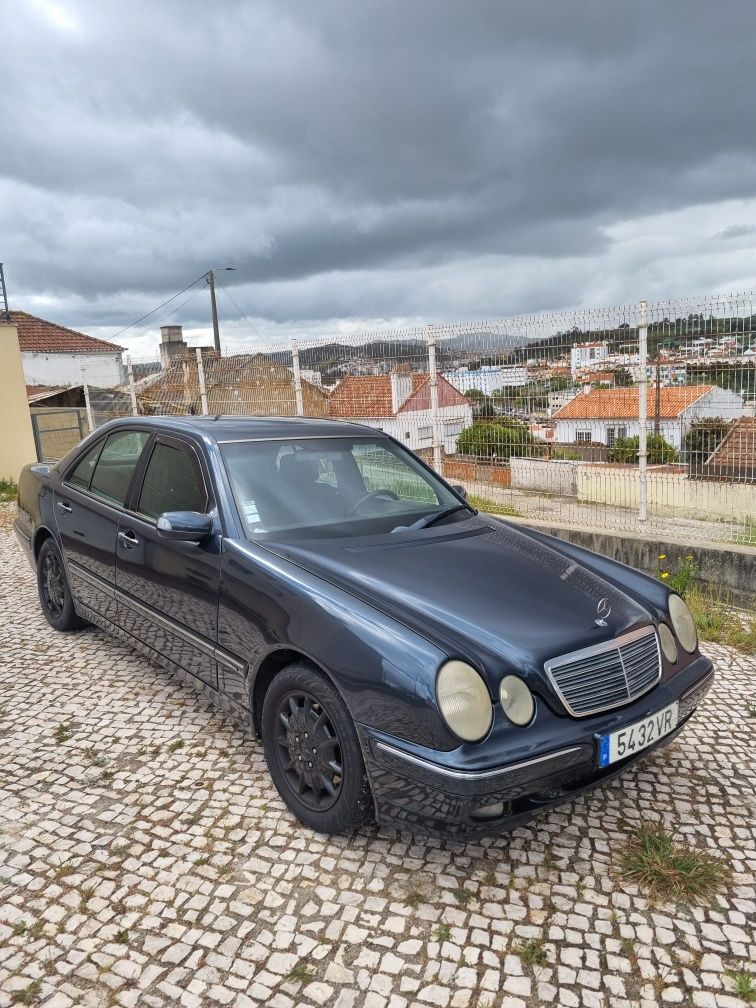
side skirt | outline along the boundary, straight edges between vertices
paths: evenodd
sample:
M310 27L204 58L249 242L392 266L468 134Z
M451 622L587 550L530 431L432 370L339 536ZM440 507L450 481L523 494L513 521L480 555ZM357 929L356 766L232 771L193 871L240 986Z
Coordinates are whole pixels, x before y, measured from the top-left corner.
M75 610L79 616L127 645L148 659L150 663L172 674L183 683L212 703L216 710L230 718L241 731L253 740L257 739L253 728L251 711L238 703L225 693L210 686L141 641L133 637L116 624L102 616L74 597L73 601Z

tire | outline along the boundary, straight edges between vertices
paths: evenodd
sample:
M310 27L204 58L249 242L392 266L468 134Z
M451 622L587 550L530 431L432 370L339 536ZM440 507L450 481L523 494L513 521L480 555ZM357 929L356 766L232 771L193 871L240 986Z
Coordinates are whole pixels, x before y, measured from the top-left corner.
M55 629L62 632L70 632L84 627L86 623L76 614L60 551L52 538L48 538L41 546L37 563L37 578L40 606L47 622Z
M262 708L261 731L266 758L273 782L287 807L304 825L320 833L350 835L372 816L373 804L363 758L352 719L341 696L326 677L306 662L298 662L284 668L274 677L265 694Z

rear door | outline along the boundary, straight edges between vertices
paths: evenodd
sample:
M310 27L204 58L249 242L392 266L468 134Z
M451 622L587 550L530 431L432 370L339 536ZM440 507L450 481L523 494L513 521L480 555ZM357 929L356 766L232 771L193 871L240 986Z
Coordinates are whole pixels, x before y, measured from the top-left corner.
M147 430L123 429L104 436L73 463L54 492L55 512L59 534L72 592L75 598L104 618L116 622L116 609L114 597L116 540L121 513L128 498L140 458L150 435Z
M216 659L218 597L220 580L221 526L217 517L213 534L201 544L163 539L157 529L157 518L165 512L186 510L208 513L216 510L208 470L200 448L193 441L178 436L158 434L150 446L133 489L129 512L121 516L117 538L116 581L120 624L139 640L195 677L217 689Z

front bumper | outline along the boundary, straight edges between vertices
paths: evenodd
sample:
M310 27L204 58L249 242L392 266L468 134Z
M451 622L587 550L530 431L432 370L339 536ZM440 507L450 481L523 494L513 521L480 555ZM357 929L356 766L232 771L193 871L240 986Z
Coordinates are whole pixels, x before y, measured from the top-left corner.
M418 834L465 838L509 831L537 814L587 792L617 776L640 759L671 742L678 735L713 683L713 665L702 655L678 676L620 712L624 724L631 724L651 712L678 700L678 725L673 732L633 756L601 769L598 764L596 720L574 722L573 742L532 754L528 759L476 772L433 761L433 750L424 751L362 724L357 726L376 807L379 824ZM488 817L479 810L498 805L503 807Z

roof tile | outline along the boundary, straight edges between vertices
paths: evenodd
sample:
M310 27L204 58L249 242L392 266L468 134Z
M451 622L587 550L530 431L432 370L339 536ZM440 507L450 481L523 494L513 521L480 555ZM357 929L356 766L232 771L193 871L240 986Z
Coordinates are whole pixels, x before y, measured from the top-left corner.
M578 419L637 419L639 411L639 387L595 389L586 394L579 394L554 413L554 420ZM659 417L667 419L675 418L715 387L711 385L697 385L693 386L665 386L660 389L660 402ZM648 416L655 416L655 390L649 389L648 396Z
M92 353L105 352L119 352L125 349L121 346L65 327L34 316L22 311L10 311L11 323L17 327L20 352L68 353L88 352Z

